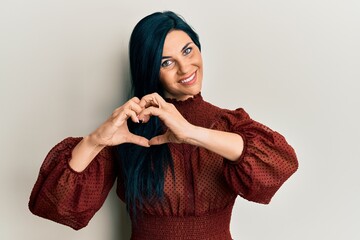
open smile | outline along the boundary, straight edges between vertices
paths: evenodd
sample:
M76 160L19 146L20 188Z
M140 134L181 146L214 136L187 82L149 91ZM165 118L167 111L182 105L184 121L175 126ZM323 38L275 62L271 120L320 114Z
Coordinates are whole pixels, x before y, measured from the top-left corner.
M179 81L179 83L187 85L191 85L196 82L196 75L197 71L196 71L188 77L184 78Z

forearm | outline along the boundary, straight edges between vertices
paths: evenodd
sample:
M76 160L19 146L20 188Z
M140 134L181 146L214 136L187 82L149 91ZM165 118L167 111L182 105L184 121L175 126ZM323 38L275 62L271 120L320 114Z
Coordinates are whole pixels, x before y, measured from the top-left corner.
M244 142L241 136L237 134L233 133L215 130L195 126L192 130L189 137L186 141L187 143L205 148L222 156L227 159L232 161L236 161L241 155L243 151L244 147Z
M69 162L70 167L77 172L82 172L91 162L96 156L104 147L102 144L102 146L96 143L91 135L84 137L75 147L72 152L72 157L70 161Z

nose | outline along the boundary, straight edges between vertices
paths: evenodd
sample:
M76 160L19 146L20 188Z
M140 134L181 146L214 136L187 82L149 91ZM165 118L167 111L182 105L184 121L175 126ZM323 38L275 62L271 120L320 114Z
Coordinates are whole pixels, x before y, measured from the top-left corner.
M185 60L181 60L177 62L178 68L178 74L180 75L184 75L188 73L189 73L190 69L190 64Z

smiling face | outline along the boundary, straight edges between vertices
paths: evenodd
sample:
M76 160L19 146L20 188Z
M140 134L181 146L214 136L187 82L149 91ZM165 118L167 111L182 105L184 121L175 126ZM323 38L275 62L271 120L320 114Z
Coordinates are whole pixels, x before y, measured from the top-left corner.
M160 80L164 89L164 96L167 98L171 98L179 100L184 100L197 94L201 91L203 71L201 52L197 46L186 33L180 30L173 30L168 33L164 42L162 58L160 69Z

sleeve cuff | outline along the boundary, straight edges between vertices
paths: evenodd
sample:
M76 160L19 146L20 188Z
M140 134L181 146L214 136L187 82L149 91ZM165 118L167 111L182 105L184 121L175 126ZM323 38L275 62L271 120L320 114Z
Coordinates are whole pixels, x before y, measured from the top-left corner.
M242 137L243 141L243 150L240 156L237 160L234 161L226 159L226 162L230 164L234 164L235 165L241 163L244 158L245 154L247 150L247 146L248 144L247 139L246 139L244 134L240 133L237 132L236 134L240 135Z

